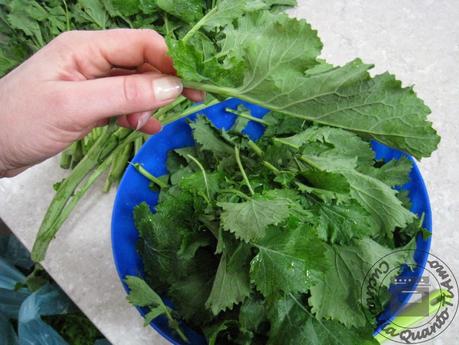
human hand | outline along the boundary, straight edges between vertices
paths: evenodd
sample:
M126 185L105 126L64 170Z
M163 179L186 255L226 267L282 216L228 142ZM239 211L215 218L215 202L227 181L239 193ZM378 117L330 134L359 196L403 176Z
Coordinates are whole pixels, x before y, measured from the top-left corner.
M196 101L202 100L202 94L194 90L183 90L182 84L175 74L171 59L167 55L167 47L163 38L153 30L116 29L104 31L72 31L60 35L26 61L0 80L0 176L13 176L29 167L58 153L75 141L85 136L92 128L106 124L110 117L117 115L119 125L152 134L160 130L161 124L150 116L152 111L171 102L183 92L190 99Z

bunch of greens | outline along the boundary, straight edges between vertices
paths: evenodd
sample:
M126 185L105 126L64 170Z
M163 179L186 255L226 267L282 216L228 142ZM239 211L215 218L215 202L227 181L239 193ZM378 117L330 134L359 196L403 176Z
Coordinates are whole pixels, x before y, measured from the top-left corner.
M346 130L365 140L374 139L419 158L429 156L436 148L439 138L426 118L430 111L415 94L412 88L403 88L393 75L386 73L372 77L368 71L373 67L356 59L342 66L333 66L320 58L322 44L317 34L306 21L289 18L282 10L295 4L295 0L211 0L128 0L61 1L52 0L26 2L22 0L1 0L0 25L2 53L0 58L2 70L6 71L60 32L70 29L101 29L115 27L147 27L156 29L166 37L175 68L186 86L202 90L219 99L237 97L291 117L323 126ZM118 180L131 156L138 150L144 139L141 134L110 125L73 145L64 155L62 165L75 167L70 176L56 186L57 192L42 223L33 252L34 260L41 261L50 242L78 202L100 175L109 170L106 189ZM154 114L165 124L197 110L183 98ZM407 217L406 212L390 214L393 210L383 206L380 222L384 231L404 223ZM312 162L332 176L340 168L341 158L331 167ZM354 190L354 194L377 207L364 193ZM361 176L345 174L351 186Z
M33 263L28 252L15 237L4 235L0 239L0 344L5 345L31 344L76 345L106 345L110 344L79 309L69 299L38 264Z
M189 325L205 334L209 344L290 344L333 345L378 344L371 336L377 322L360 294L365 275L376 261L398 248L412 247L415 233L421 230L419 219L409 211L406 197L392 188L407 183L412 164L405 158L388 162L376 161L369 140L347 130L322 125L278 113L270 113L262 119L254 119L245 109L239 109L234 127L229 131L218 130L203 116L190 123L196 146L174 150L168 157L168 186L163 184L155 214L145 202L134 209L135 224L140 234L139 250L143 258L146 283L137 278L129 277L127 282L131 289L130 302L136 305L152 307L146 323L166 311L173 329L179 330L177 320L183 320ZM267 127L264 136L256 143L240 132L251 118ZM394 268L410 260L408 251L397 251L389 257ZM154 291L171 299L175 308L175 313L165 307ZM383 294L378 304L381 311L389 295ZM149 294L155 298L138 298Z
M0 76L10 70L62 32L70 30L94 30L116 28L147 28L154 29L166 36L176 39L185 36L205 16L216 11L220 1L190 0L45 0L37 1L15 0L0 0ZM119 129L113 125L100 129L96 129L85 138L76 142L63 153L60 164L62 168L73 170L65 180L55 184L56 194L41 225L32 254L34 261L42 261L49 245L61 226L84 195L101 175L107 174L106 180L103 190L107 191L119 181L129 161L138 151L147 138L145 135L125 129ZM154 114L164 125L203 107L203 105L194 108L191 102L182 97L171 105L162 109ZM238 8L253 10L261 9L276 11L287 5L293 5L296 1L288 0L250 1L246 4L238 3ZM211 104L216 101L210 96L204 104ZM227 2L225 11L229 10Z

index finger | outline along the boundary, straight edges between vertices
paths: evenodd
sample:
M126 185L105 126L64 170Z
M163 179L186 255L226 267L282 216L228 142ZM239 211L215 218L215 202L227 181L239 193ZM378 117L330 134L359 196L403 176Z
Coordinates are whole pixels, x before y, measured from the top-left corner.
M77 59L76 64L84 76L89 79L105 76L109 75L112 67L131 68L135 68L145 63L147 63L153 66L162 73L174 75L176 74L171 58L167 55L168 47L163 37L154 30L144 29L112 29L101 31L74 31L67 34L67 42L63 39L65 44L74 52L72 59Z

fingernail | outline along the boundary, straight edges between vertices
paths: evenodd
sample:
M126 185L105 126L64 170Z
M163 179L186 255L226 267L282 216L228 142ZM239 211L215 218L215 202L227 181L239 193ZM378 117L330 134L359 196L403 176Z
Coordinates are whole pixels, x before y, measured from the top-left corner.
M148 122L151 117L151 112L145 112L141 114L138 119L137 122L136 130L138 130L145 126L147 122Z
M159 79L155 79L153 82L153 87L156 101L162 101L175 98L181 94L183 90L183 86L181 81L178 77L168 76L167 77L163 77Z

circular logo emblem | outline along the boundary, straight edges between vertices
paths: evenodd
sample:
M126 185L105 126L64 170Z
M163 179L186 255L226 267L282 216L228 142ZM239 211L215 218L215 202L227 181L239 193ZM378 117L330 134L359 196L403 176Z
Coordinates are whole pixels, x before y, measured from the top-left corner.
M417 344L425 342L438 336L447 329L455 317L458 306L458 295L459 289L457 281L448 265L438 257L429 253L425 265L419 265L412 259L415 254L415 250L397 250L379 259L371 268L364 279L361 294L361 302L366 308L367 319L372 325L376 317L378 324L378 338L383 337L402 344Z

